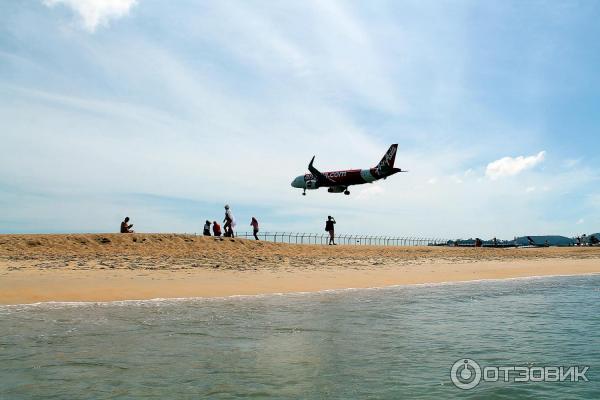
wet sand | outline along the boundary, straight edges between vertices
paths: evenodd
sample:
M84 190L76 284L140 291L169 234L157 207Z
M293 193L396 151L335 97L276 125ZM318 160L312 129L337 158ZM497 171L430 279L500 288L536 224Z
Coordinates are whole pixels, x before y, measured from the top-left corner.
M336 246L278 244L240 239L219 239L171 234L74 234L70 235L0 235L0 304L16 304L49 301L102 301L186 297L208 297L313 291L332 289L378 287L393 285L448 282L538 276L600 273L600 247L495 249L479 248L427 247Z

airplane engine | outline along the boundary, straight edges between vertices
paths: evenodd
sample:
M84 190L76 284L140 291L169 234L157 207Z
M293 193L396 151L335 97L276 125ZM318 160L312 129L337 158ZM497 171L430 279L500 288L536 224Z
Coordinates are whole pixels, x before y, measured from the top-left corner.
M306 189L312 190L320 188L319 187L318 182L315 180L309 180L305 182Z

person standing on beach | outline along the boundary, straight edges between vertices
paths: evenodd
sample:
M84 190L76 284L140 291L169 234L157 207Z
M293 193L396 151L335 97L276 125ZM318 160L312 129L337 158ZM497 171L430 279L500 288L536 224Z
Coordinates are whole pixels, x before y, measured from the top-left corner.
M120 229L120 233L134 233L134 231L130 229L133 227L133 224L129 224L129 217L126 217L121 223Z
M213 233L215 237L220 237L222 233L221 230L221 226L215 221L213 221Z
M211 224L209 220L206 220L203 229L203 235L206 236L211 236L210 230L211 226Z
M225 236L228 237L235 237L234 234L233 228L235 227L235 220L233 215L230 209L229 205L225 205L225 217L223 221L224 222Z
M328 220L326 222L325 230L330 233L329 234L330 238L329 241L329 245L336 245L335 241L334 226L336 223L335 219L331 216L328 216Z
M259 225L257 219L254 217L252 217L251 224L250 224L253 228L253 234L255 238L255 240L259 240L257 234L259 231Z

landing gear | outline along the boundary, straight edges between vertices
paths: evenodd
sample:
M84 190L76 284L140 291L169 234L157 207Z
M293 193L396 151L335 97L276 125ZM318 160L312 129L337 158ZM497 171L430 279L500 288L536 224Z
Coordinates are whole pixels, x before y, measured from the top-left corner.
M306 188L304 188L302 195L305 196L306 194Z
M349 190L345 190L344 193L346 195L350 195L350 191Z

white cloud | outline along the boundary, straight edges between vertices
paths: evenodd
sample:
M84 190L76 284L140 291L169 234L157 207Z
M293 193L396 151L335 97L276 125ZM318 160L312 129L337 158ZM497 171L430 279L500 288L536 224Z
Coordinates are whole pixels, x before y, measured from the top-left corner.
M582 218L580 219L575 223L579 225L584 223L584 219Z
M525 191L528 193L534 192L536 189L536 187L534 186L529 186L531 187L527 187Z
M94 32L99 25L107 25L109 20L120 18L128 14L130 10L137 2L137 0L43 0L44 4L49 7L53 7L58 4L62 4L70 8L80 16L84 28L90 32Z
M504 157L488 164L486 170L486 176L493 180L503 177L512 176L516 175L528 169L532 168L543 161L546 153L545 151L541 151L536 155L524 157L525 156L511 157Z

